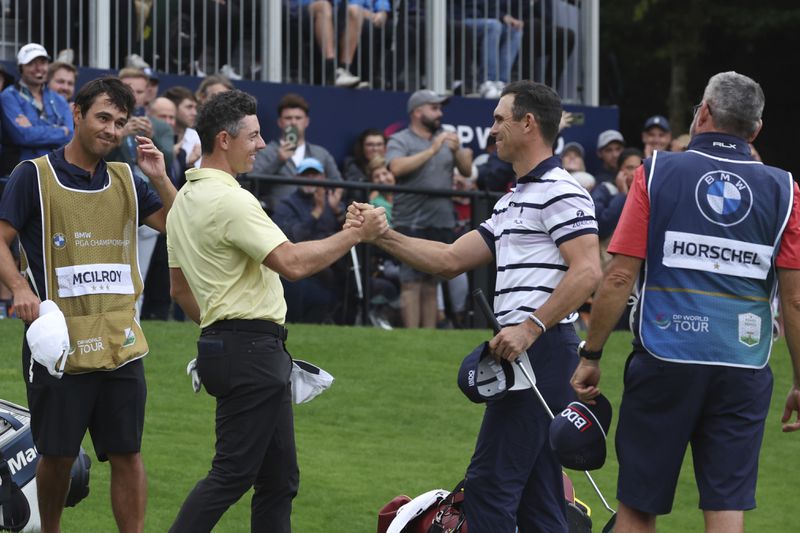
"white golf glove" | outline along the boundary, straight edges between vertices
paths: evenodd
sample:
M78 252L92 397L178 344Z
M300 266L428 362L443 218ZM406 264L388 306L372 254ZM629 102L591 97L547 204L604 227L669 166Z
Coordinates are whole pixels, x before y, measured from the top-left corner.
M190 361L187 366L186 372L191 378L192 387L195 393L199 392L201 388L201 381L197 371L197 362L196 358Z

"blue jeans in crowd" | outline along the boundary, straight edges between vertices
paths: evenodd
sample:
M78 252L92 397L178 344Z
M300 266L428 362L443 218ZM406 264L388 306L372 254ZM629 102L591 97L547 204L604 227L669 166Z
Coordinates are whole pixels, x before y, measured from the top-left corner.
M523 34L522 30L515 29L505 24L501 20L488 18L472 19L468 18L463 20L465 31L474 33L479 40L481 49L479 59L479 77L483 80L508 82L511 78L511 70L520 50Z

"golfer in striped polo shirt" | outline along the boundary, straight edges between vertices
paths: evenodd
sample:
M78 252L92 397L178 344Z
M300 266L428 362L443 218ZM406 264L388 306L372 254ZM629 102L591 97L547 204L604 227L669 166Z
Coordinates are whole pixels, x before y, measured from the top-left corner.
M512 163L518 185L498 201L489 220L450 245L406 236L391 230L376 240L375 244L418 270L449 278L495 260L497 267L494 312L504 329L489 343L495 357L513 360L519 357L536 376L537 385L552 410L557 413L573 398L568 381L577 363L578 338L572 323L576 317L575 311L592 294L601 276L596 222L591 197L562 167L552 150L562 111L560 99L551 88L531 81L519 81L507 85L495 110L491 133L496 139L499 158ZM476 447L466 475L465 507L470 533L528 531L567 532L561 468L548 445L549 417L520 372L511 391L500 399L488 402ZM348 208L348 224L359 225L362 211L373 206L355 203Z

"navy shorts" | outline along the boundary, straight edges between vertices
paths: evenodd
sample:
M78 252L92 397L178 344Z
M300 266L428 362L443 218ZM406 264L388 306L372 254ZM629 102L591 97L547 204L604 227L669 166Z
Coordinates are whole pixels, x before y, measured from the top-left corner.
M395 230L405 235L412 237L450 244L454 241L454 230L450 228L420 228L398 227ZM404 263L401 263L399 277L401 282L417 282L438 283L441 279L431 274L421 272Z
M695 474L699 495L699 508L709 511L754 509L759 454L774 381L770 368L752 369L710 365L674 363L660 360L647 353L636 351L629 357L624 378L624 390L616 435L616 450L619 463L618 499L629 507L650 514L666 514L670 512L679 475L687 444L691 443Z
M85 433L89 430L97 457L101 461L108 460L108 454L139 453L141 446L147 390L142 359L138 359L112 371L100 371L73 375L65 374L59 379L52 377L43 366L37 363L33 363L33 382L29 382L30 352L27 342L23 341L23 370L31 418L31 431L37 449L42 455L65 456L77 456Z

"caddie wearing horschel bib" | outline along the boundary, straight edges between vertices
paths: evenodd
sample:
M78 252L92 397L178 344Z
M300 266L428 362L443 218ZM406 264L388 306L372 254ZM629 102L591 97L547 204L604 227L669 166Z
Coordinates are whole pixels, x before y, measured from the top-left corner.
M725 158L734 148L717 148L714 143L738 147L734 155L749 156L749 145L719 136L712 138L701 136L696 139L692 150L684 154L657 152L645 164L650 210L647 247L647 267L641 279L637 337L646 351L660 359L762 369L767 363L772 343L772 297L776 288L775 256L792 207L794 182L788 172L756 162Z
M790 422L792 412L800 414L800 192L790 173L753 159L750 145L761 129L765 95L757 82L733 71L712 75L692 121L689 149L684 153L655 152L636 172L621 218L608 250L614 257L593 300L589 332L580 350L581 360L571 382L582 401L590 402L599 394L600 360L603 345L623 311L636 281L639 297L633 321L633 351L626 364L615 443L619 462L617 531L655 532L657 514L669 514L687 444L691 445L696 479L707 531L743 532L745 511L754 508L759 454L774 381L768 364L773 338L772 298L779 293L787 343L793 364L794 380L786 400L782 424L785 432L800 430L800 418Z
M0 280L12 289L16 314L28 325L38 317L40 301L48 299L56 303L65 316L70 339L64 375L58 378L33 359L26 339L23 345L23 370L31 415L31 432L40 457L37 467L37 490L42 532L57 532L69 484L70 470L88 428L98 459L111 463L111 502L119 531L143 531L147 481L139 451L143 429L146 388L142 358L148 351L147 343L135 316L135 302L143 287L137 260L137 226L143 223L163 233L168 210L177 194L166 173L163 156L148 138L137 137L139 164L152 183L155 192L125 164L104 162L104 158L119 142L135 104L132 91L115 77L90 81L77 93L73 111L76 132L67 146L33 160L20 163L10 177L0 205ZM22 277L9 248L17 235L20 241Z

